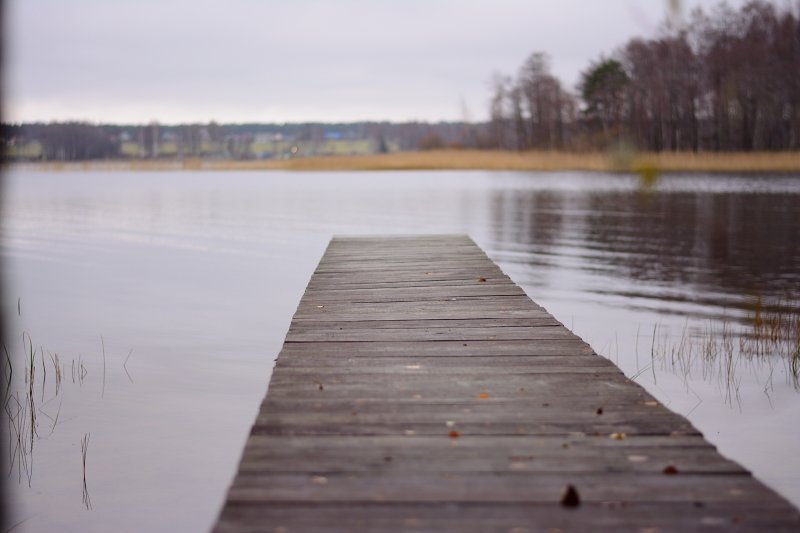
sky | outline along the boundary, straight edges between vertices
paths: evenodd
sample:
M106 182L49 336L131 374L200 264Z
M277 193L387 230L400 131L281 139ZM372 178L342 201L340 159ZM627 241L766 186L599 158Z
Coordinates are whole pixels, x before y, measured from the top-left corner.
M541 50L551 55L553 73L571 90L590 61L611 53L633 36L654 36L668 9L666 0L225 0L6 0L4 13L3 120L7 122L62 120L84 120L101 123L278 122L385 120L395 121L486 120L492 73L514 74L527 56ZM682 0L684 13L696 6L713 7L717 1ZM741 5L744 0L728 0L731 5Z

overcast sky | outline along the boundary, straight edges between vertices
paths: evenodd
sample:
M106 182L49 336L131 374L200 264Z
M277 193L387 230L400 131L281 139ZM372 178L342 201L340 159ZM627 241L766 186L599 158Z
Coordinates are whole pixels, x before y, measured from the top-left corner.
M513 75L528 54L541 50L551 54L554 73L571 89L590 60L612 51L632 36L653 36L666 13L666 0L281 0L5 0L4 120L9 121L82 119L97 122L249 122L389 120L461 120L466 109L472 120L486 119L490 77L495 70ZM698 5L711 8L717 1L683 0L684 12Z

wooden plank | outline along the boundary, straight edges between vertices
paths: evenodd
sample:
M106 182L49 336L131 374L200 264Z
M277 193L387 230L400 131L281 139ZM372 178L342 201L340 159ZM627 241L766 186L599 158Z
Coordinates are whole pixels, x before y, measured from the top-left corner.
M621 373L616 367L582 366L567 365L557 366L524 365L520 364L513 366L506 365L498 366L489 364L475 365L466 363L459 365L459 371L470 374L481 373L485 375L505 375L512 373L516 375L533 374L572 374ZM399 374L418 375L420 370L426 374L440 376L452 375L452 369L448 366L439 365L429 366L419 358L411 360L407 359L401 363L383 365L379 367L367 367L359 365L358 361L371 360L367 358L349 359L343 361L352 361L345 369L350 374L386 374L395 375ZM306 358L293 365L281 364L282 374L299 376L303 374L325 376L341 372L342 367L329 365L330 358ZM458 364L453 357L445 361L453 365Z
M324 455L329 449L331 453L350 453L349 450L359 449L366 453L384 458L387 452L405 455L414 460L418 454L415 450L436 450L439 454L454 450L458 453L488 453L505 458L509 461L527 461L541 454L561 454L566 446L573 453L598 453L604 450L623 450L626 455L619 455L634 463L648 462L648 459L630 458L630 454L640 454L650 449L662 451L702 450L711 451L717 449L700 435L648 436L630 436L621 440L582 434L535 437L525 436L461 437L457 439L443 439L439 436L417 436L413 438L393 436L349 437L319 436L256 436L248 444L247 452L261 453L264 448L282 454L288 454L294 451L309 455ZM318 460L309 456L309 460Z
M456 431L466 436L555 436L572 433L606 435L621 433L628 435L663 435L673 431L683 435L691 435L700 434L690 425L684 422L676 427L674 418L636 419L623 422L586 418L568 419L560 418L533 422L473 422L460 424ZM348 422L335 421L316 421L301 424L292 418L282 418L257 424L252 428L251 435L314 435L411 436L420 435L443 436L442 421L435 423L416 421L406 421L389 424L377 422L373 419L355 417Z
M356 281L364 282L385 281L392 281L399 282L403 281L456 280L462 281L464 285L471 284L482 284L489 280L499 280L508 284L509 280L496 266L488 266L481 268L439 268L404 270L391 269L366 272L351 271L347 272L328 272L316 274L309 286L314 287L324 284L329 287L333 281L345 283Z
M335 321L370 320L433 320L442 318L454 319L535 318L547 317L542 308L526 298L512 297L499 297L487 300L478 298L464 299L453 299L436 301L402 302L392 302L390 306L383 303L337 302L302 301L293 320Z
M747 474L739 465L722 457L700 437L635 437L626 443L601 437L585 437L571 440L558 437L466 437L455 440L445 437L416 437L412 439L401 437L296 437L255 435L249 441L243 456L241 470L248 473L286 472L327 474L345 471L358 473L404 471L449 472L494 472L500 474L514 472L557 473L577 473L602 471L618 473L635 472L661 474L666 466L673 465L684 474Z
M287 336L287 342L369 341L460 341L501 340L541 340L578 339L571 333L560 326L553 326L551 321L538 327L469 328L450 328L446 327L430 328L390 329L386 328L360 329L338 327L330 328L312 328L294 325Z
M398 309L394 305L389 308L377 306L371 309L364 307L359 308L354 306L348 309L344 309L336 314L319 311L313 308L307 308L297 312L293 321L297 322L305 320L310 320L318 322L331 322L381 320L397 321L402 320L437 320L441 318L440 310L432 307L417 306L416 308ZM497 306L493 309L481 310L469 305L463 305L449 309L446 320L501 319L534 319L546 317L539 309L532 308L526 309L515 308L511 306L504 308ZM393 302L397 305L409 302Z
M285 344L279 357L291 358L296 354L312 354L324 357L384 357L407 356L432 357L501 356L524 356L555 355L569 357L576 355L590 355L594 353L590 346L578 339L565 338L556 340L540 340L536 342L511 340L453 341L421 342L417 341L349 342L344 341L307 343L293 342Z
M631 395L618 398L607 394L588 397L563 397L551 402L542 401L542 396L528 395L515 400L505 397L495 402L482 405L470 405L470 395L463 393L455 397L462 403L454 405L440 395L416 393L389 399L361 398L353 394L339 394L323 402L310 401L299 395L287 394L275 395L275 404L296 410L290 414L271 411L258 414L255 425L264 426L285 422L295 428L302 425L329 426L333 424L374 424L386 428L394 428L401 431L414 425L429 427L433 434L448 435L447 427L460 428L464 431L481 426L480 434L495 433L522 433L538 432L540 428L569 427L569 431L606 434L623 433L652 434L656 426L661 427L663 422L675 423L675 427L661 430L663 434L697 432L691 425L671 413L626 406L624 402L635 404L643 400L641 396ZM565 405L575 412L569 419L564 417ZM605 415L595 416L596 409L604 409Z
M324 483L315 482L315 476L304 473L268 473L238 476L232 488L231 498L241 502L285 502L294 501L317 502L395 502L399 503L426 502L552 504L551 512L558 514L566 511L557 506L564 488L568 484L575 486L584 502L709 502L751 502L756 505L774 498L774 493L745 475L691 475L635 474L610 472L592 473L549 473L509 472L501 476L491 472L457 473L416 471L412 472L396 472L390 477L381 472L364 473L346 472L327 475ZM656 516L653 521L658 524L660 517ZM775 502L775 508L783 507Z
M333 238L298 306L215 531L475 531L704 531L709 528L742 531L796 531L800 526L800 512L754 478L744 468L720 455L686 419L670 411L536 304L464 235ZM559 504L567 484L576 487L582 504L570 509Z
M377 320L347 321L337 322L329 321L324 324L325 328L332 329L400 329L455 328L492 328L515 327L560 326L563 325L545 312L541 312L537 318L514 318L492 319L481 318L469 319L434 319L412 320ZM290 331L308 330L315 324L320 324L313 320L294 319L290 326Z
M380 358L370 357L331 357L296 353L289 357L281 357L276 362L276 367L281 367L287 371L307 369L313 369L319 372L346 370L348 372L403 372L452 373L454 367L466 372L516 374L522 371L548 373L552 371L561 372L607 372L622 373L619 369L605 358L593 356L573 356L569 357L541 355L537 356L491 356L453 357L385 356Z
M424 393L445 396L452 394L470 395L491 390L496 394L518 398L531 395L576 396L600 395L604 393L646 395L645 391L638 387L631 387L631 382L621 374L603 374L591 373L578 375L570 372L561 374L552 373L544 374L537 373L507 374L501 380L496 376L468 373L455 368L445 381L440 375L431 375L421 368L416 373L389 375L383 373L361 374L347 372L327 373L326 388L319 390L318 396L326 397L342 393L358 393L365 397L400 397L406 393ZM307 389L316 389L316 371L303 376L295 373L284 376L283 372L275 372L270 383L270 393L303 395Z
M409 258L393 261L381 259L331 260L321 261L316 270L316 274L325 274L333 272L357 272L362 273L408 271L424 272L431 271L431 259L420 255L419 259ZM478 254L471 256L460 256L441 257L435 260L436 271L451 270L484 269L499 270L495 265L487 265L484 257Z
M777 506L768 500L760 499L743 508L741 502L708 502L700 500L693 502L629 502L613 500L585 503L581 506L562 513L553 513L553 501L542 504L524 502L516 504L442 503L416 503L405 504L374 502L362 502L345 504L289 502L284 503L242 502L225 509L218 527L220 532L264 532L264 524L269 524L267 531L284 532L298 530L309 533L425 531L429 532L450 530L468 533L521 533L537 531L586 531L585 524L591 523L590 531L607 532L632 531L678 531L685 532L723 530L742 532L797 532L797 522L787 518L785 506Z
M386 288L382 290L366 289L346 289L312 290L306 291L307 300L361 302L382 302L436 300L472 296L494 297L499 296L525 296L524 292L518 287L510 284L497 284L489 285L478 283L478 284L432 287L428 286L412 287Z
M533 310L542 311L542 307L534 303L526 296L496 296L448 297L434 301L423 300L419 301L395 301L391 307L381 302L377 303L350 301L336 301L326 304L323 298L318 298L311 296L304 298L298 306L298 311L295 316L311 311L317 319L333 314L348 314L356 312L376 312L385 311L388 307L395 313L405 313L410 314L420 311L438 312L438 318L447 318L453 310L457 310L479 306L481 310Z
M355 278L348 281L341 279L333 286L329 283L317 283L312 280L307 287L306 292L308 293L320 290L325 290L329 291L388 288L428 288L433 289L447 287L484 287L491 286L514 287L507 278L489 277L485 281L476 281L471 277L467 279L426 279L399 281L395 279L366 281L359 278Z

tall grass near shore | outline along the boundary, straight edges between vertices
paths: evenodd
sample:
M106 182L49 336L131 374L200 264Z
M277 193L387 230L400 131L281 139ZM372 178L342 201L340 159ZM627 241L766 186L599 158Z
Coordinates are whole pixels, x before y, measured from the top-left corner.
M56 433L62 417L62 408L66 388L72 387L90 394L97 394L101 400L106 393L106 353L105 340L100 336L98 347L100 361L96 366L102 365L102 372L87 390L89 373L84 356L78 355L67 362L57 353L51 353L41 346L36 345L30 333L23 331L12 340L11 347L2 343L2 364L0 368L0 380L3 387L3 410L1 420L5 426L7 456L2 459L8 477L32 487L34 483L35 450L40 439L50 438ZM86 433L81 443L83 502L87 510L92 508L88 490L86 469L90 434ZM130 350L122 365L123 369L129 380L133 383L127 364L134 350Z
M53 434L59 423L63 401L64 372L65 366L58 354L47 352L42 346L36 347L30 334L24 331L21 335L22 352L19 357L14 357L5 344L2 345L4 360L1 373L4 388L3 407L3 417L6 427L8 457L6 461L9 476L16 476L18 482L26 481L28 485L32 485L34 467L34 449L38 440ZM78 367L82 369L84 378L87 372L79 358ZM84 384L81 377L77 382L80 387ZM22 374L18 373L20 361ZM76 383L75 375L73 370L73 383ZM75 359L71 362L75 369ZM18 371L15 377L15 365ZM48 372L51 377L48 384Z
M741 404L740 389L744 373L749 369L751 375L760 377L764 393L768 396L774 388L777 369L796 391L800 392L800 307L800 303L782 299L765 306L758 298L753 307L752 315L745 324L724 320L719 323L709 323L699 328L690 328L687 321L679 337L669 335L655 327L651 351L652 365L659 364L663 368L681 376L688 387L689 380L699 374L705 381L716 382L727 403Z
M57 162L21 164L20 167L42 170L95 171L200 171L245 170L343 171L414 170L581 171L637 173L653 170L659 172L744 173L800 173L800 151L731 153L699 152L627 153L622 159L617 152L528 151L524 152L477 150L433 150L370 155L297 157L285 160L205 160L194 158L179 160L128 160L61 163Z

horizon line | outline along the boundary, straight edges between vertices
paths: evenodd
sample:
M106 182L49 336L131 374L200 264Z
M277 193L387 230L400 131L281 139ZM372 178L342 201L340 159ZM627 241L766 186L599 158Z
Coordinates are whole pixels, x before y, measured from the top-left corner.
M158 120L153 120L146 122L102 121L74 118L65 119L31 120L8 120L4 118L0 122L1 126L13 126L37 124L86 124L96 126L118 126L145 127L155 125L163 127L174 127L190 125L208 125L212 124L225 125L347 125L371 123L376 124L391 124L395 125L408 124L471 124L475 125L488 123L488 120L439 119L435 120L409 119L405 120L375 119L343 120L339 121L313 120L283 121L225 121L213 119L204 121L162 122Z

